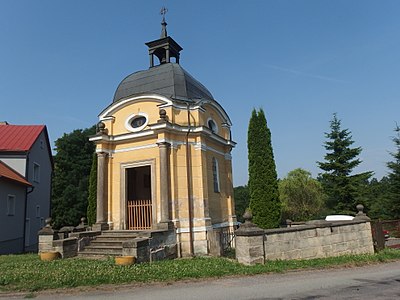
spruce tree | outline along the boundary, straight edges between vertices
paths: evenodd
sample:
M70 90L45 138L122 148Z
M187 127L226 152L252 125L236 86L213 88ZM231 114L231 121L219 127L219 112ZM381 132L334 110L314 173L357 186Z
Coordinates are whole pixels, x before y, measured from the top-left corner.
M97 154L95 153L94 152L93 157L91 171L90 170L89 184L87 214L88 225L93 225L96 221L97 196Z
M331 132L324 134L328 140L325 143L325 149L329 152L324 156L325 162L317 162L320 168L325 172L320 175L320 179L325 191L328 196L327 207L334 210L337 213L344 213L348 214L355 211L355 206L363 199L359 199L358 195L367 180L372 174L372 172L368 172L352 175L352 170L362 162L357 158L360 154L363 148L359 147L351 148L351 146L354 142L352 139L351 132L347 129L341 129L341 122L335 113L330 123Z
M271 142L271 134L267 124L266 118L263 110L261 108L258 112L254 109L249 123L248 134L248 150L249 172L249 181L248 185L250 198L250 206L253 216L253 222L261 228L274 228L278 226L280 222L281 208L279 197L276 168L274 158Z
M400 219L400 127L396 124L395 130L396 136L392 139L396 147L396 152L390 153L394 159L393 161L387 163L388 168L390 169L389 178L389 184L390 182L389 188L388 195L390 206L390 214L392 218L396 219Z

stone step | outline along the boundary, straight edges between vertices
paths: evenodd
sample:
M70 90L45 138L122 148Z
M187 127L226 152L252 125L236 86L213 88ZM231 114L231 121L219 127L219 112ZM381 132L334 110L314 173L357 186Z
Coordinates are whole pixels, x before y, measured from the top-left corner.
M122 247L112 247L114 248L108 247L101 247L91 246L87 246L84 250L79 253L83 253L99 254L106 255L122 255Z
M117 246L122 247L122 245L123 241L119 240L113 240L101 239L99 240L92 240L90 244L90 245L95 246Z
M151 237L151 232L123 230L119 231L109 230L111 231L102 231L101 235L97 236L91 241L89 245L79 252L79 257L92 257L90 256L102 257L115 256L122 255L122 246L123 242L136 239L137 238L147 238Z
M103 231L101 235L103 237L119 236L128 237L151 237L151 231L144 231L126 230L111 230L107 231Z
M140 237L138 236L128 235L124 235L116 236L118 235L112 236L107 236L99 235L101 236L97 236L94 240L107 241L121 241L130 240Z
M114 257L117 255L105 255L96 253L84 252L79 252L77 256L77 258L87 259L100 260L106 260L110 257Z

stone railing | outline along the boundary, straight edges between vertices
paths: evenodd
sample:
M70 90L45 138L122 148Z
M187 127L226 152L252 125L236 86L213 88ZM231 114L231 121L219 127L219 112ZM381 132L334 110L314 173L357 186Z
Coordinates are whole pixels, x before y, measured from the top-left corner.
M353 221L336 221L330 222L322 220L308 222L304 225L294 227L264 230L257 227L251 222L252 215L247 211L244 217L246 221L236 232L236 258L241 263L249 265L263 263L268 260L285 259L307 259L328 257L349 254L354 254L373 253L374 250L370 222L369 218L362 212L363 207L358 207L359 212Z
M45 227L44 227L38 232L39 242L39 254L45 252L56 252L60 253L60 258L66 258L73 257L77 255L78 251L82 250L85 246L89 244L91 239L100 234L100 232L84 231L88 228L84 225L85 218L81 218L81 223L76 227L63 227L58 231L53 229L51 225L51 218L47 218Z

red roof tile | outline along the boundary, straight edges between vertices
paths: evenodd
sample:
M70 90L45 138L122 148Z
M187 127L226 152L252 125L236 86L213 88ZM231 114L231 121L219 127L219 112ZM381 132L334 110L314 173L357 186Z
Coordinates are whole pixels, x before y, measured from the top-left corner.
M4 178L3 177L10 180L15 181L28 186L31 186L31 184L22 176L17 172L11 168L6 164L0 160L0 178Z
M43 125L0 125L0 151L29 151L41 132L44 130L45 126Z

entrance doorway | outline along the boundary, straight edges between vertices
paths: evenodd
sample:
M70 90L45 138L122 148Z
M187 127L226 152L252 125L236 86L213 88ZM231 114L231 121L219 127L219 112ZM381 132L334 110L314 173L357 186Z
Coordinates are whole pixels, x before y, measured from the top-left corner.
M126 171L126 182L127 186L126 197L127 209L126 228L129 230L144 230L151 229L152 225L152 210L151 187L151 166L139 166L141 167L127 168Z

